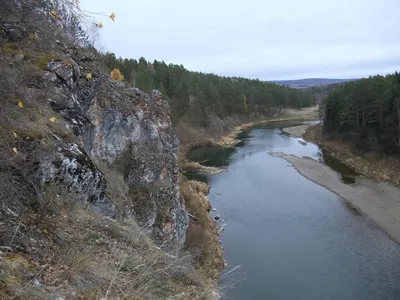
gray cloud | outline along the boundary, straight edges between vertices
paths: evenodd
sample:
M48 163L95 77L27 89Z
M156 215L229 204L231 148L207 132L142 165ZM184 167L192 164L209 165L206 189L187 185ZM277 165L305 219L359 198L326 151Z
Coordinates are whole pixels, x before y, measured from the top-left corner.
M84 8L93 11L114 12L117 16L115 24L101 20L105 26L101 31L101 42L105 50L111 51L122 57L135 58L143 56L150 60L157 59L172 63L183 64L188 69L225 75L251 77L269 80L274 79L287 79L305 77L357 77L380 73L384 74L400 69L400 29L398 25L399 0L324 0L284 0L278 1L249 0L243 1L205 0L192 3L186 0L175 0L165 1L159 0L132 2L117 0L112 2L103 0L86 0L81 2Z

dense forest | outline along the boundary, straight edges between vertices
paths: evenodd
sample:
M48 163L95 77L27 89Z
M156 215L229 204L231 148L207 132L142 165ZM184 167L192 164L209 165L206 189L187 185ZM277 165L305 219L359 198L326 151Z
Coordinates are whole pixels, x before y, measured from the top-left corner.
M307 88L307 90L311 92L314 96L316 104L321 104L322 100L329 95L330 91L331 92L337 87L346 83L341 82L339 83L335 83L326 85L315 86Z
M324 115L324 120L323 124L324 132L332 137L339 137L353 142L362 150L371 150L381 152L400 151L400 73L396 73L385 76L376 76L363 79L336 86L324 100L322 104Z
M114 54L109 52L102 55L103 70L108 73L115 69L119 69L124 77L125 83L133 87L137 87L146 92L156 89L160 90L171 106L173 122L179 121L182 117L188 115L194 125L207 126L213 114L221 118L228 116L240 114L259 113L266 115L270 115L286 107L302 108L315 104L313 94L309 91L297 90L258 80L254 80L236 77L223 77L215 75L189 71L181 65L167 64L163 61L149 62L143 57L138 60L117 58Z

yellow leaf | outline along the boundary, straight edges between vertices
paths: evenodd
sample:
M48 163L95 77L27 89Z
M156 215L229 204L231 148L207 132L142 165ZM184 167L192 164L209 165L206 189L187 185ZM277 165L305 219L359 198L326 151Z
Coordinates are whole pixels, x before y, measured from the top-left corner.
M13 151L13 152L18 153L17 147L16 149L14 146Z
M14 131L13 133L14 137L17 138L18 137L16 133Z
M22 108L24 107L22 101L19 101L18 104L19 107Z
M55 122L56 121L56 117L52 117L49 119L51 122Z
M86 76L86 77L88 80L92 79L92 74L90 73L89 72Z
M43 233L47 234L48 232L46 228L44 230L43 228Z
M103 24L101 23L99 23L98 26L99 28L103 28Z
M113 21L114 22L115 21L115 17L116 17L114 13L113 13L109 16Z

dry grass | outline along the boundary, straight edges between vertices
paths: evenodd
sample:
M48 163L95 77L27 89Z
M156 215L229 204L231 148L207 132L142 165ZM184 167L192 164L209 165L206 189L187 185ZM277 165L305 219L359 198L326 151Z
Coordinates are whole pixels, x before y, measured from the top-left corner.
M60 193L60 187L53 188L49 187L44 191L39 188L39 182L35 172L38 160L48 148L41 148L41 144L46 143L46 138L32 139L28 144L18 144L19 153L15 154L12 149L17 139L11 134L3 134L4 143L0 147L1 158L0 165L0 196L1 200L0 223L0 299L53 299L58 295L69 297L68 299L135 299L163 299L184 293L186 299L213 299L214 281L207 282L194 268L192 257L188 254L177 257L164 253L147 237L134 221L113 220L96 214L79 204L75 197L66 192ZM120 204L124 203L127 196L123 181L110 169L107 176L110 195ZM195 190L206 192L206 185L197 185Z
M62 57L49 53L42 53L37 55L36 56L36 57L32 62L33 65L43 70L46 70L48 65L49 61L54 60L62 60Z
M186 207L190 213L200 220L198 221L208 223L208 218L201 218L201 216L210 211L212 207L207 197L206 196L209 192L209 187L206 183L190 180L191 181L186 180L182 180L180 186L180 190L181 194L184 198Z
M328 140L323 137L321 125L315 125L309 127L303 137L307 140L318 144L329 152L334 157L338 159L353 169L358 173L368 178L371 178L375 180L389 182L396 185L400 185L400 158L397 156L383 155L373 152L362 153L354 146L349 142L341 140Z
M19 45L14 43L8 42L4 44L1 50L3 53L11 55L15 55L22 54L22 51L16 47Z
M249 118L245 117L229 117L222 119L216 116L211 116L210 118L211 122L207 128L201 127L193 127L190 120L185 116L179 123L174 126L175 131L178 136L181 143L181 153L185 154L188 150L196 146L210 146L217 145L220 137L231 131L235 127L241 124L249 122Z
M186 208L193 217L190 221L185 246L194 257L197 264L197 268L201 270L205 277L217 279L219 276L220 272L224 267L224 263L223 254L218 236L216 224L209 214L211 207L210 203L206 196L209 192L209 188L207 184L200 182L182 179L180 185L180 191L185 201Z
M181 154L180 163L180 169L181 167L183 173L190 172L199 172L209 174L216 174L221 172L225 170L226 169L214 167L201 165L201 164L197 162L189 161Z
M188 296L184 299L212 299L212 287L205 285L203 280L193 268L190 256L173 257L159 250L143 233L133 221L119 221L99 216L72 201L71 195L66 194L58 196L48 191L43 196L48 203L57 201L46 214L25 213L19 220L11 239L2 237L0 241L0 247L7 250L0 255L1 282L0 291L5 297L21 299L49 299L57 293L75 299L99 299L103 297L107 299L164 299L184 292ZM23 245L24 251L16 251Z

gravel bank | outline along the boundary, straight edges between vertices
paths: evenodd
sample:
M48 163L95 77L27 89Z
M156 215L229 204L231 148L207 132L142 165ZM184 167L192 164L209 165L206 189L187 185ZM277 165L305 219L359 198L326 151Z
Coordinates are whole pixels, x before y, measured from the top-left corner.
M340 175L329 167L322 163L308 158L301 158L291 155L287 155L280 153L275 155L284 158L289 162L304 176L308 179L330 190L343 198L359 211L370 218L396 241L400 243L400 189L394 186L384 182L377 182L363 178L357 178L355 184L349 185L344 184L340 179Z
M300 125L298 126L290 127L282 129L282 133L283 132L290 135L294 137L301 138L306 131L306 129L311 125Z

